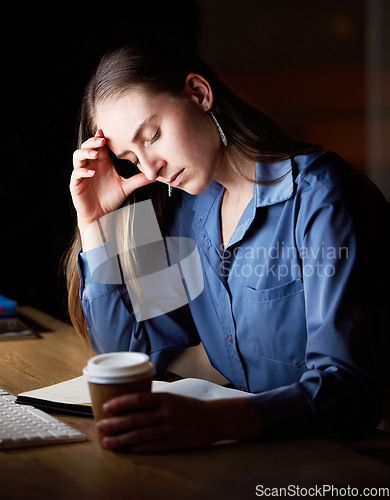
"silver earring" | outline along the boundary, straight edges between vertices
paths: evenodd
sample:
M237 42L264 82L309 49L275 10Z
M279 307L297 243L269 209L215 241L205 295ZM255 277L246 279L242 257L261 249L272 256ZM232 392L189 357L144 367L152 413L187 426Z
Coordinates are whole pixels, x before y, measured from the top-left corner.
M215 124L220 136L222 142L225 147L228 145L228 142L226 137L221 127L214 114L211 110L208 110L208 112Z
M173 188L172 187L171 185L168 185L168 197L171 197Z

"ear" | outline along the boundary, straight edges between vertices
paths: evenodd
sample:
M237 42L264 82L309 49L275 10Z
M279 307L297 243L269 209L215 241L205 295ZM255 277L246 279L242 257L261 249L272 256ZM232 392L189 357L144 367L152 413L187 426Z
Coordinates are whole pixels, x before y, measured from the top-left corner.
M198 104L199 104L204 111L208 111L212 107L214 98L212 90L210 85L207 79L200 74L192 73L187 76L185 88L184 92L186 96L194 100Z

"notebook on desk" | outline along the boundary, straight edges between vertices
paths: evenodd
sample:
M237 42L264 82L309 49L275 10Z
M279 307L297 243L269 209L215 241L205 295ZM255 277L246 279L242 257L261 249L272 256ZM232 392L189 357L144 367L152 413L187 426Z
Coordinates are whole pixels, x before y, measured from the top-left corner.
M78 416L93 417L91 401L87 383L82 375L81 376L70 380L35 390L20 393L17 397L16 403L33 405L33 406L47 411L56 412Z
M41 409L49 411L88 417L93 417L90 395L87 383L83 376L82 376L60 383L39 389L22 393L18 395L17 402L23 404L29 404ZM241 391L221 386L204 380L192 378L188 378L173 382L153 381L152 392L168 392L181 395L185 395L205 400L212 399L240 397L244 397L249 395Z

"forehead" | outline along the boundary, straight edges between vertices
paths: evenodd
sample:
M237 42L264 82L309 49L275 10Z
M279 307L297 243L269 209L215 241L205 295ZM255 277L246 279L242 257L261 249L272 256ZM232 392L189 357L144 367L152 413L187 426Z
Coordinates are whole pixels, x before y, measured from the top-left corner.
M139 125L152 115L160 116L168 111L170 107L171 99L165 95L151 95L146 93L139 89L127 91L116 98L111 100L107 100L97 104L95 112L95 118L98 129L102 129L107 141L108 147L117 153L120 148L128 145Z

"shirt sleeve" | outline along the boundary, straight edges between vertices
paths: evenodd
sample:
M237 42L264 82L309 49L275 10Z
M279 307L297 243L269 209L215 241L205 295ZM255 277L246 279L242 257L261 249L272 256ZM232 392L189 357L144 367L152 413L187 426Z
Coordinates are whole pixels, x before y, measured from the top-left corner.
M137 322L133 310L127 289L125 284L107 284L95 282L91 275L91 269L99 268L101 275L116 276L118 267L118 260L116 256L107 260L108 251L105 244L95 249L80 253L78 257L78 269L80 277L80 295L82 308L87 324L91 344L94 350L99 353L119 351L132 351L148 353L158 372L164 370L178 353L187 347L197 345L200 341L188 305L181 307L174 311L148 320Z
M385 365L383 357L388 340L389 325L388 308L388 267L389 211L387 205L375 188L360 181L352 184L350 188L339 186L337 181L324 178L317 186L307 185L307 190L299 195L299 213L296 224L296 240L301 259L305 298L307 332L306 365L308 369L297 383L261 393L249 398L261 416L266 436L300 435L311 433L357 438L363 437L377 426L382 412L381 387Z

